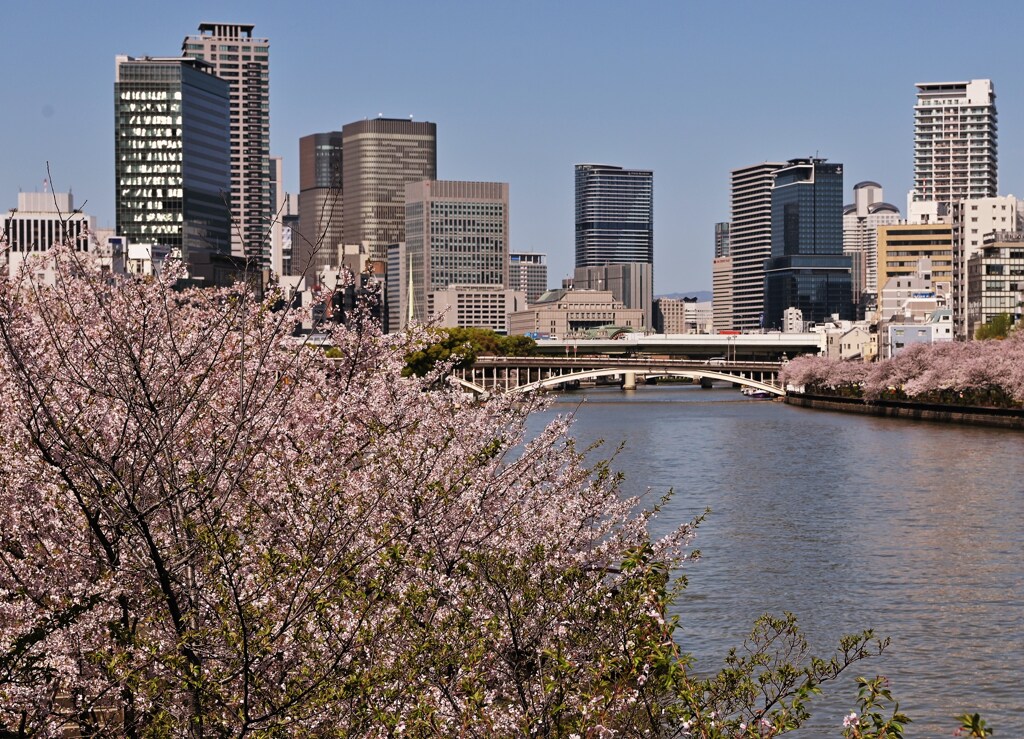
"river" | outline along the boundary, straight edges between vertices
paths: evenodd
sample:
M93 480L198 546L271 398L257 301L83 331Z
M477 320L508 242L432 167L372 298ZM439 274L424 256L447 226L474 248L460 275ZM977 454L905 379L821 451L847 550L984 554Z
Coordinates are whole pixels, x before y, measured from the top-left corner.
M576 413L573 435L583 443L603 439L607 454L623 443L613 467L626 474L626 492L675 490L658 526L664 530L711 508L694 544L704 557L686 568L690 583L677 606L682 626L679 643L697 658L697 672L713 672L731 646L739 646L753 621L763 612L795 612L816 653L825 652L843 634L871 628L893 640L885 655L856 665L840 685L812 703L813 724L799 736L840 736L841 715L856 709L854 675L886 675L902 709L913 718L908 737L950 736L960 713L979 711L1001 737L1024 732L1024 534L1024 433L799 409L779 402L747 400L736 390L678 385L648 386L627 393L613 387L559 395L552 408L530 419L534 430L555 413Z

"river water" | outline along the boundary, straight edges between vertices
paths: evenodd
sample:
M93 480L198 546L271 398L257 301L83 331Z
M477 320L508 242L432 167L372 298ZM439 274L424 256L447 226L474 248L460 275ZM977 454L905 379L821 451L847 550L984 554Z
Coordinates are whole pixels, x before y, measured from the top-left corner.
M799 736L840 736L841 715L855 709L855 675L886 675L903 710L913 719L908 737L951 736L957 714L979 711L1001 736L1024 736L1024 433L799 409L779 402L748 400L733 388L702 389L683 384L641 387L632 392L607 387L559 396L551 409L530 419L535 430L556 413L575 413L574 436L584 443L604 439L606 455L624 443L613 467L626 474L626 492L675 490L659 525L662 531L711 508L694 544L704 557L686 569L690 584L677 606L682 626L680 644L697 658L698 673L714 672L731 646L739 646L753 621L762 613L795 612L816 654L826 652L842 634L872 628L893 640L885 655L850 667L850 675L812 704L813 724Z

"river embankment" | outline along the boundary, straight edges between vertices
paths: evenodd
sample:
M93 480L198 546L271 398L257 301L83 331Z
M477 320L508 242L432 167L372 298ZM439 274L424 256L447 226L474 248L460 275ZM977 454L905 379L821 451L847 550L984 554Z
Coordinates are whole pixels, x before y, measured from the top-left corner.
M959 406L902 400L879 400L790 392L783 398L787 404L814 409L933 422L1005 428L1024 430L1024 409L1012 408L996 408L973 406Z

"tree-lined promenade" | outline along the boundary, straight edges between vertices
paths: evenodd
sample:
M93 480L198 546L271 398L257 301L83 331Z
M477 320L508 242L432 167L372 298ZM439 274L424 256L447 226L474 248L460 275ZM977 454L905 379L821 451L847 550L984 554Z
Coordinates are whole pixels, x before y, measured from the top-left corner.
M0 737L453 737L774 737L804 724L815 693L851 665L886 648L870 631L844 638L831 655L812 657L792 617L764 617L721 669L695 672L667 609L685 583L680 569L697 555L688 547L700 520L678 523L656 541L648 532L660 501L625 498L611 466L575 448L567 419L556 420L533 439L524 439L524 421L542 399L498 396L477 404L444 380L459 354L427 357L422 376L402 369L435 338L424 328L385 337L366 311L356 310L346 324L327 327L333 355L293 340L292 328L312 315L275 295L259 302L242 284L232 289L179 289L173 265L155 279L109 276L79 252L55 248L15 279L0 281L0 512ZM845 737L900 737L906 721L881 678L862 680L858 706L835 731Z
M801 356L790 361L780 375L781 382L802 392L870 400L907 400L948 405L999 408L1024 408L1024 331L1010 331L1005 339L996 339L913 345L888 360L873 364L811 356Z

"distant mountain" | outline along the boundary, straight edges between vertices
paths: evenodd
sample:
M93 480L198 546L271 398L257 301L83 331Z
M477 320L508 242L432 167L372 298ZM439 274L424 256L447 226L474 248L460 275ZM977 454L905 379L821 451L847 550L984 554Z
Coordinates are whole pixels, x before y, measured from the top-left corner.
M698 302L712 301L712 291L703 290L701 291L693 291L681 292L658 295L654 297L660 297L676 299L689 298L697 298Z

